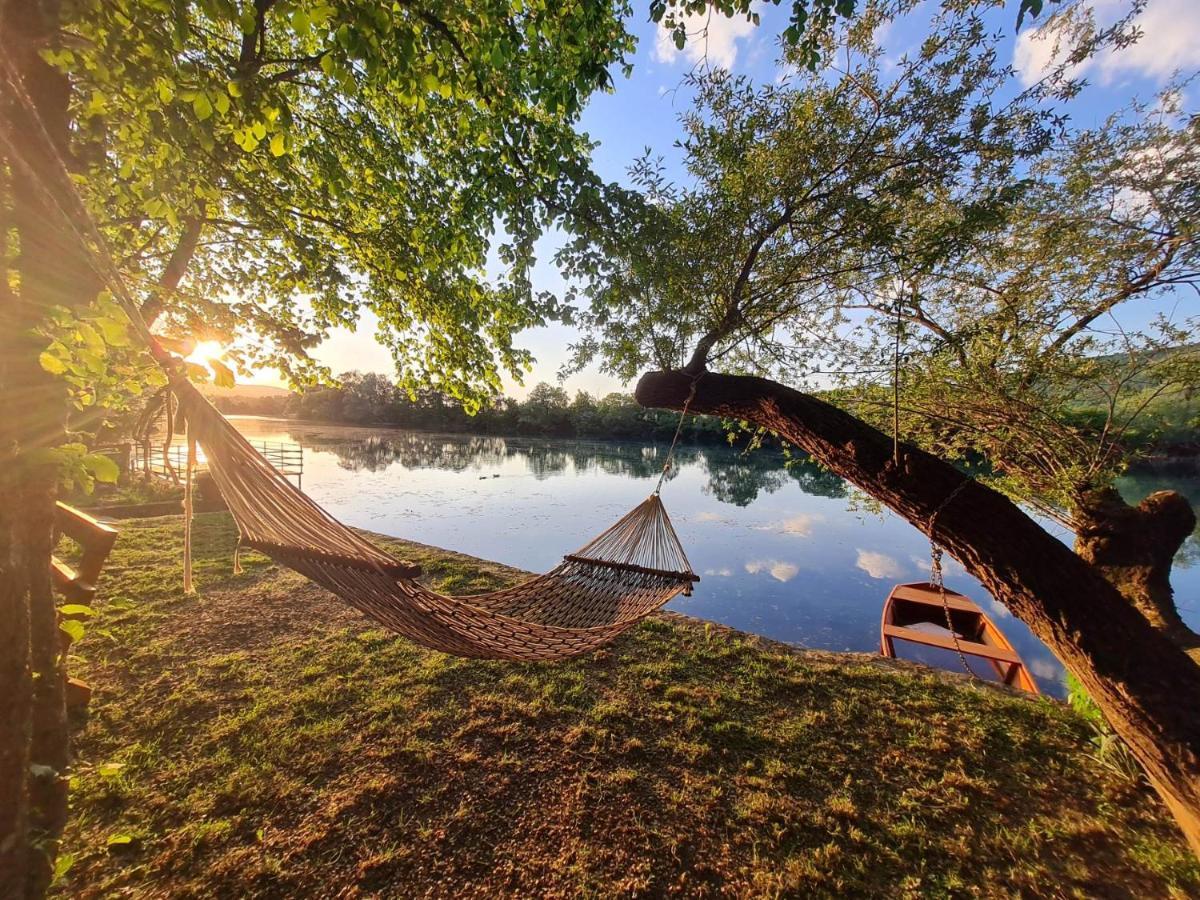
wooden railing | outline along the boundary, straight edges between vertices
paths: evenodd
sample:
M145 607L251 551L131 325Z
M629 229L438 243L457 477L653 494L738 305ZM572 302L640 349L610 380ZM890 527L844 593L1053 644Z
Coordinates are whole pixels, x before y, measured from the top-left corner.
M161 445L149 447L148 457L145 448L134 444L130 456L130 474L148 472L157 478L170 478L167 461L181 478L186 461L186 447L181 442L171 446L165 457ZM289 442L252 440L248 442L277 470L286 477L294 477L298 487L302 485L304 462L302 445ZM207 470L207 463L202 450L198 448L197 471Z

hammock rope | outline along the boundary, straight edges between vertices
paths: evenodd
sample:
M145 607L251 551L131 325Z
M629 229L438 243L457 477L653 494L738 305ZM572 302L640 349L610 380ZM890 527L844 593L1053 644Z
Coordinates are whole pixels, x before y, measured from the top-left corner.
M167 398L168 442L178 415L186 423L188 451L185 475L185 589L191 591L191 520L196 446L203 448L210 472L239 529L238 548L251 547L327 589L378 622L426 647L465 657L534 661L573 657L606 644L698 581L659 496L688 410L686 403L655 491L620 520L547 573L503 590L462 597L444 596L417 582L421 567L388 555L333 517L278 472L187 379L183 362L167 352L151 331L105 237L94 220L11 61L0 58L5 77L28 114L50 163L56 191L26 158L3 124L0 135L9 156L42 192L80 242L90 265L127 315L133 329L166 374L177 408Z

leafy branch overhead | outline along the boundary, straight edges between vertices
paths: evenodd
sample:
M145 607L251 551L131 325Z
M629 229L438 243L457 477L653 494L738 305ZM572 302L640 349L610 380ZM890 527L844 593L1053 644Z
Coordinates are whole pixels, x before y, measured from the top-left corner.
M623 65L634 44L624 25L630 7L619 1L566 6L546 1L493 5L428 2L379 3L306 0L154 0L85 0L72 6L58 45L44 56L72 78L76 129L72 157L92 210L121 256L118 262L145 294L145 312L170 332L223 341L249 334L231 357L246 366L275 366L299 381L322 374L306 353L335 326L352 327L371 314L407 385L434 383L467 401L499 385L502 374L522 372L531 359L511 342L514 333L560 314L556 300L535 293L529 277L535 239L589 188L588 144L573 128L588 94L611 87L610 70Z
M761 9L768 3L773 6L789 6L789 19L780 36L782 43L791 50L797 65L815 71L821 63L823 39L838 20L849 21L861 10L857 0L741 0L651 0L650 11L652 20L663 25L668 30L676 47L681 50L688 41L698 36L688 29L698 19L710 19L714 15L743 18L757 26L761 19ZM1036 18L1044 8L1045 0L1020 0L1016 18L1016 28L1020 29L1027 15Z
M575 347L575 368L596 361L618 377L633 378L648 368L741 371L826 389L858 414L891 432L896 412L901 437L952 459L988 463L987 475L1012 494L1071 524L1078 524L1091 495L1108 487L1132 457L1131 443L1149 447L1168 410L1178 413L1200 370L1193 320L1138 314L1139 329L1110 318L1200 284L1200 244L1194 232L1200 165L1195 129L1171 88L1154 104L1125 109L1095 129L1067 128L1060 107L1034 91L1013 95L1010 73L978 12L937 14L922 48L888 66L866 28L848 31L838 46L826 48L822 71L759 87L720 71L693 76L698 108L683 115L686 182L674 183L650 153L630 169L634 190L611 195L611 208L624 224L564 247L559 261L578 277L584 336ZM899 409L893 408L899 346Z

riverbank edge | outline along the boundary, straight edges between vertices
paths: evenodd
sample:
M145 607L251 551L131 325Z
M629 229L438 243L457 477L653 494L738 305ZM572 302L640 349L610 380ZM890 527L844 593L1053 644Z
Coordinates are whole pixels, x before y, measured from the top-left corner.
M947 679L953 684L971 683L984 688L1032 700L1039 697L1013 687L959 672L928 666L919 662L859 651L831 651L804 647L673 610L659 609L648 616L670 620L690 628L698 628L705 632L748 641L766 651L795 654L824 662L842 661L871 664L890 671L917 671ZM359 534L384 547L397 545L414 548L444 560L453 560L458 564L483 570L504 573L515 580L534 578L537 574L495 561L473 556L450 549L364 529L354 528ZM176 510L180 501L162 501L154 503L85 507L84 511L119 524L123 520L183 518ZM197 507L196 514L224 512L227 508L222 501L208 501ZM1058 703L1063 702L1050 695L1042 695L1042 699Z

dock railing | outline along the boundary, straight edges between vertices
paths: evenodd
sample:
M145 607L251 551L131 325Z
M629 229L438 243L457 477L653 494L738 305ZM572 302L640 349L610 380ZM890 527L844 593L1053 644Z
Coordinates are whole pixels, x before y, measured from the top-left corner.
M161 445L146 447L136 444L132 446L130 454L130 474L148 473L157 478L171 479L167 461L178 475L182 476L187 456L186 446L181 443L173 443L165 455ZM295 478L297 487L301 487L304 464L303 447L297 443L251 439L249 443L278 471L286 477ZM202 450L198 448L197 471L205 471L208 465Z

